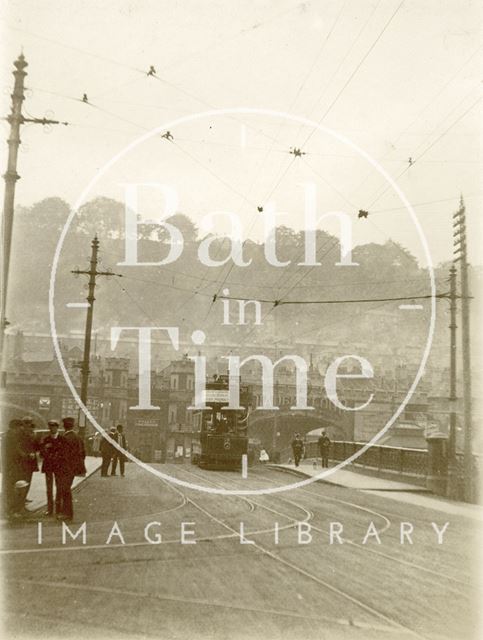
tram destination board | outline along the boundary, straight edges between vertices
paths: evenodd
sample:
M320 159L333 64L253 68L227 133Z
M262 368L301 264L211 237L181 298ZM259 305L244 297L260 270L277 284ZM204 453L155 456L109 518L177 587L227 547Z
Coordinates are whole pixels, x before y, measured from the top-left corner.
M207 404L229 404L229 389L205 389L203 394L204 402Z

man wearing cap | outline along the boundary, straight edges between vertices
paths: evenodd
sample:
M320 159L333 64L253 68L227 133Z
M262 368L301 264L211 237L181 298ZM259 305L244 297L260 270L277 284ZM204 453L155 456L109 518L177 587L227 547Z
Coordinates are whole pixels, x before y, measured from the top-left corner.
M55 478L55 511L58 513L60 509L59 476L62 460L62 436L58 434L59 424L55 419L48 422L49 434L42 441L40 445L40 450L43 460L42 467L42 471L45 475L47 498L47 511L45 515L50 516L54 514L54 504L53 487Z
M295 436L291 444L294 457L295 466L298 467L301 459L303 456L304 448L304 444L301 438L299 433L295 433Z
M85 456L85 451L83 441L74 430L75 420L71 417L67 417L62 419L64 430L64 434L61 441L61 462L58 477L59 506L57 518L70 521L73 519L72 484L75 476L85 475L86 471L84 462Z
M328 467L329 454L329 450L331 443L331 441L327 435L325 429L321 429L321 434L318 440L318 445L321 457L321 465L323 469Z
M112 462L111 475L116 475L117 463L119 460L119 465L121 477L124 477L125 473L125 461L126 459L123 452L118 450L119 449L114 449L113 460ZM126 450L127 444L126 438L123 432L123 425L118 424L116 428L116 437L117 443L121 446L123 450Z

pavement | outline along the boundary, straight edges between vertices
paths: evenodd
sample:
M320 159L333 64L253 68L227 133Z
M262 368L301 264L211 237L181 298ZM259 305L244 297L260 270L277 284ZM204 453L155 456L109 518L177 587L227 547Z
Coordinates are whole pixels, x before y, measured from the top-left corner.
M28 499L32 501L27 503L27 509L33 512L47 505L45 478L43 473L39 472L35 472L32 477L32 481L28 496ZM76 476L73 483L73 488L76 487L92 474L100 468L101 464L101 457L87 456L85 459L85 464L87 472L85 476ZM1 484L1 472L0 474L0 486Z
M483 522L483 506L455 501L431 494L428 489L414 484L396 481L365 475L359 472L355 472L344 469L340 469L317 481L357 490L413 505L432 509L454 516L462 516ZM282 470L306 477L313 477L318 475L323 471L320 466L313 467L313 461L308 461L300 464L297 468L292 464L268 465L269 467Z

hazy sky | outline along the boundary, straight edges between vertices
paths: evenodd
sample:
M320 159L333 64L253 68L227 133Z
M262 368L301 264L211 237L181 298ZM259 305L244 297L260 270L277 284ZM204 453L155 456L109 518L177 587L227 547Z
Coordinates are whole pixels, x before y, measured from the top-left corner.
M480 263L481 213L480 93L481 11L478 0L323 0L300 2L292 0L164 1L89 0L3 1L0 24L3 46L2 113L8 113L12 63L22 48L28 61L26 115L64 119L73 124L46 132L38 124L23 127L16 203L27 205L49 196L59 196L73 204L95 172L140 135L173 119L215 108L246 107L283 111L314 120L352 140L380 163L397 182L414 205L436 263L452 256L451 219L461 192L466 197L471 259ZM175 187L180 197L179 209L197 221L210 210L231 210L240 214L246 233L259 240L263 229L256 206L273 200L279 210L287 211L286 225L302 228L302 182L316 182L320 212L342 208L354 217L355 242L383 242L391 236L422 258L421 242L398 197L377 172L349 146L309 127L272 116L210 116L173 128L174 143L156 135L120 161L91 192L122 199L120 183L134 180L163 182ZM368 209L368 221L357 221L357 209ZM298 146L306 154L298 159L288 152ZM147 210L160 202L146 198L143 203ZM151 64L156 68L157 78L145 75ZM5 166L6 148L3 144L1 165ZM80 101L86 92L90 105ZM3 121L4 138L9 129Z

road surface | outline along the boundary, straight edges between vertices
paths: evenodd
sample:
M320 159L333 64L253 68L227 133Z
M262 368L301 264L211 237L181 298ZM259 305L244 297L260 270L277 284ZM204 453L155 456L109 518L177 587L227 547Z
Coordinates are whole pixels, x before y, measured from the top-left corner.
M455 640L477 637L477 543L483 526L480 522L357 490L319 483L300 489L269 495L228 496L205 493L160 480L134 464L128 464L126 477L101 478L96 472L76 490L75 520L68 528L79 536L74 540L60 523L38 516L27 522L3 524L2 549L6 638L155 638L179 640L281 640L439 638ZM247 480L234 472L208 471L187 465L158 465L159 469L182 480L216 489L245 490L282 486L297 479L284 472L262 468L250 471ZM437 533L448 523L440 545ZM401 523L408 535L401 540Z

